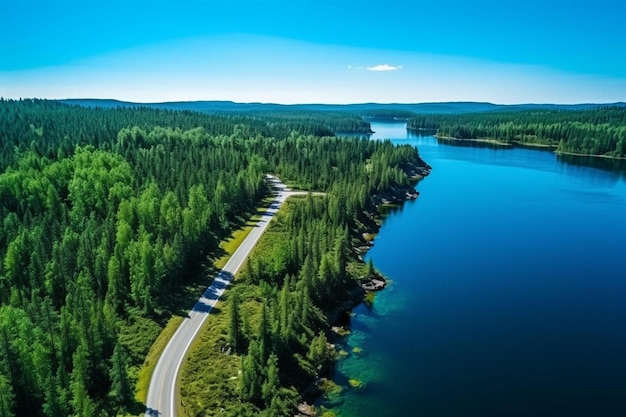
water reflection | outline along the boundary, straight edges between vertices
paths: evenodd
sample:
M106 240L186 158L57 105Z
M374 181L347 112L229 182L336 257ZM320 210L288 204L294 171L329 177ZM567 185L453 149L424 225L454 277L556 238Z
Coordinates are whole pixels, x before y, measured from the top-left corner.
M626 178L626 160L622 160L606 158L561 154L557 154L556 157L559 162L563 164L564 167L572 167L569 171L573 171L575 175L578 170L574 167L590 167L613 173L616 179L622 178L622 179Z

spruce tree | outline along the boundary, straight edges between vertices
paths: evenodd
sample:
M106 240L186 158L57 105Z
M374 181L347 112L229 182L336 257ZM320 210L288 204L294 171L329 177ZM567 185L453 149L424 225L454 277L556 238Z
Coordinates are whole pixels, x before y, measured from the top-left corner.
M127 372L128 358L123 346L118 342L115 346L112 358L112 366L110 370L111 388L111 395L114 397L116 402L120 405L128 404L132 398L132 391Z
M272 353L269 358L267 364L267 377L262 387L262 398L266 406L269 407L273 398L277 395L280 385L279 376L278 359L276 355Z
M3 376L5 375L0 374L0 417L14 417L13 409L14 403L14 396L12 387L8 380Z
M367 274L369 278L373 278L375 275L375 269L374 265L373 260L371 257L368 261L367 272Z

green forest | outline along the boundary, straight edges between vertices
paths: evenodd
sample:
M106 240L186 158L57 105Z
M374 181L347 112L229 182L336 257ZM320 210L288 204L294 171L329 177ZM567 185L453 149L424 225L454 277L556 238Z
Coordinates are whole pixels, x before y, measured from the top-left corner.
M276 216L237 278L219 312L209 317L209 331L205 331L203 347L194 350L182 373L182 398L185 415L228 416L291 416L300 398L299 394L328 371L334 360L335 352L329 347L328 324L340 301L362 296L359 286L355 285L355 280L371 278L375 273L354 259L352 248L353 238L350 234L350 223L337 216L331 216L335 211L333 198L309 196L305 198L291 198ZM226 350L235 354L223 355Z
M318 136L333 136L337 133L356 133L371 134L370 124L361 117L347 112L317 111L287 110L281 111L266 111L254 113L250 112L247 116L267 122L272 136L279 136L283 137L293 131L303 134L310 134Z
M326 192L328 196L295 203L276 224L290 237L268 256L253 258L242 273L242 282L259 289L249 292L258 303L250 313L260 324L251 332L243 313L250 300L243 290L230 305L235 318L227 336L229 346L242 356L243 382L235 394L247 412L287 416L296 399L296 389L326 366L325 334L327 314L356 283L348 265L357 258L353 249L363 229L364 213L373 210L371 197L411 187L406 173L423 164L415 148L382 141L314 135L328 132L317 115L289 120L242 116L210 116L197 113L140 108L90 109L41 100L0 101L0 416L85 416L125 414L135 402L134 387L138 369L165 322L182 308L176 297L194 278L207 272L220 242L255 212L268 191L264 176L270 171L294 187ZM283 393L269 399L268 391Z
M588 155L602 155L614 157L626 157L626 107L603 107L589 110L540 110L511 112L499 111L466 114L448 115L425 114L412 117L407 126L412 129L437 130L437 136L471 140L480 139L490 139L508 143L544 145L555 147L558 152Z

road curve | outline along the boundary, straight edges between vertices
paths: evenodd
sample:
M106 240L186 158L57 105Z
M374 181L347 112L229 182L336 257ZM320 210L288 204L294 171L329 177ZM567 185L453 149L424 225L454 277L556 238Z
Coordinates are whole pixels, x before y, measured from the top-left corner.
M145 413L145 417L175 417L177 413L178 388L176 384L178 374L184 358L192 342L199 332L205 319L215 305L234 275L245 261L250 252L266 229L270 221L285 200L292 195L306 195L306 192L291 191L276 177L268 175L267 179L275 190L275 197L269 208L231 257L225 266L217 275L181 324L169 342L161 355L153 372L149 387Z

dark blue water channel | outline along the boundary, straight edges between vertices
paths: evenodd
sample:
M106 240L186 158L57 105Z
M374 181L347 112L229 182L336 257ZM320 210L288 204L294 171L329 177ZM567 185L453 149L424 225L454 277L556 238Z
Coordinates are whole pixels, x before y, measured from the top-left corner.
M350 336L338 345L344 357L337 362L335 381L341 390L317 402L340 417L373 416L417 416L428 417L461 416L626 416L626 182L623 173L565 163L550 152L524 149L494 149L482 147L462 147L440 144L433 136L408 135L403 123L373 123L374 139L391 138L396 142L416 144L423 158L433 167L432 174L417 185L420 196L389 215L367 256L372 258L377 268L392 281L388 288L377 294L371 307L363 304L353 311ZM350 387L349 379L360 387Z

